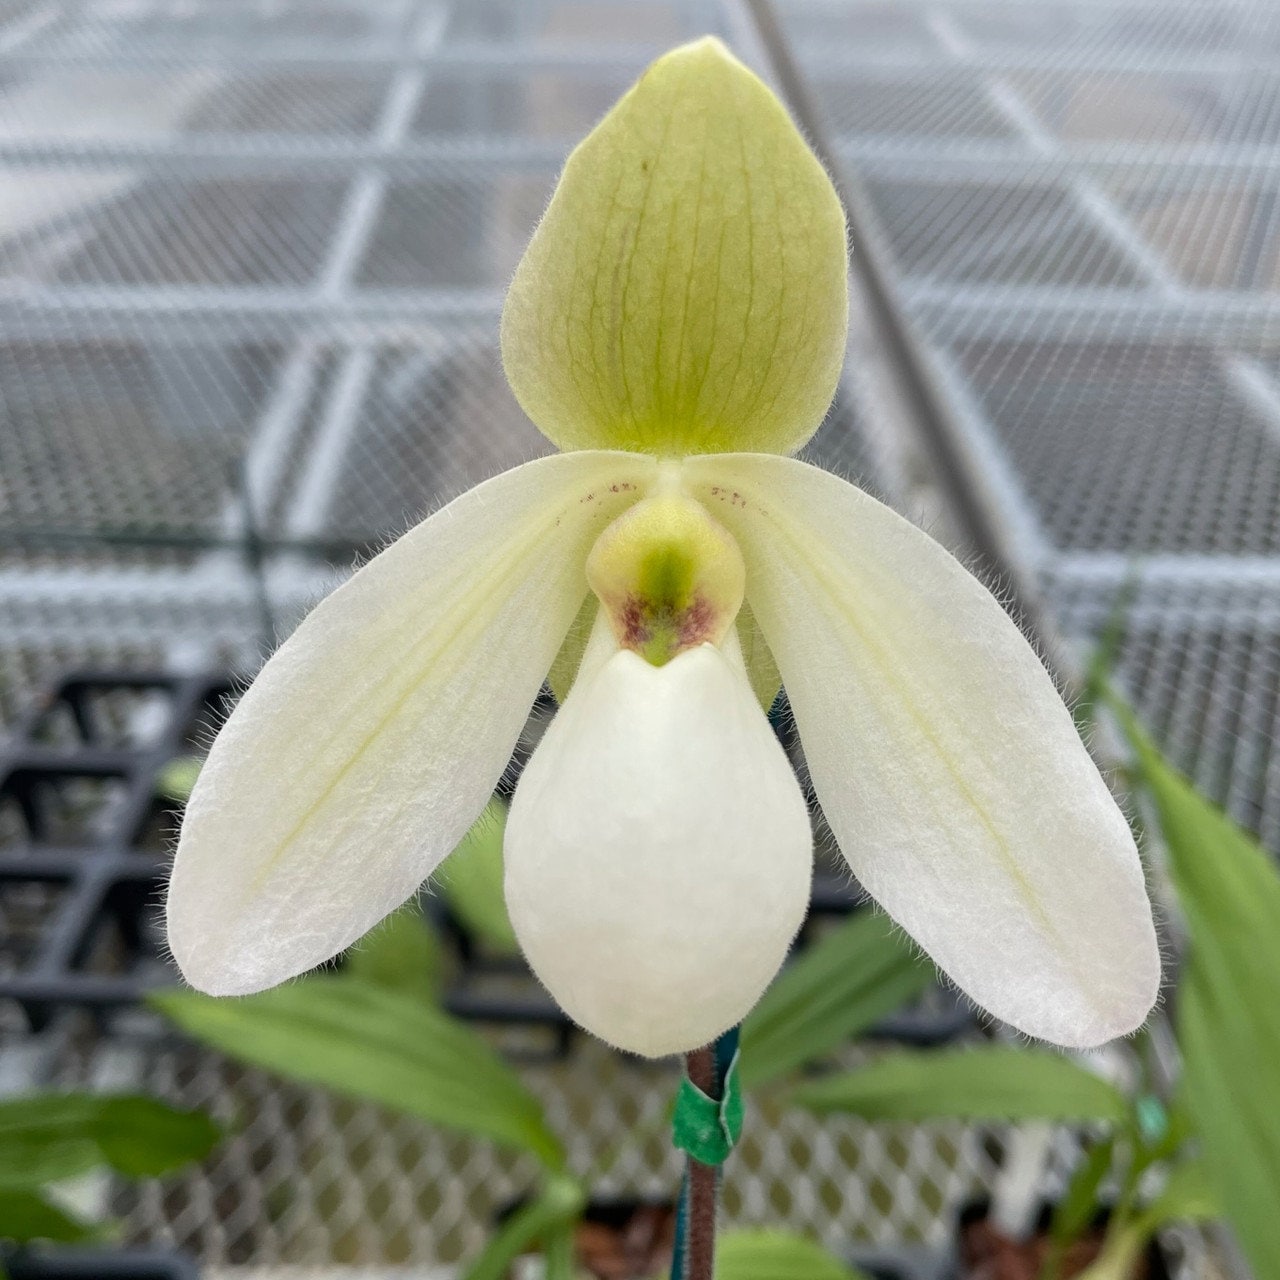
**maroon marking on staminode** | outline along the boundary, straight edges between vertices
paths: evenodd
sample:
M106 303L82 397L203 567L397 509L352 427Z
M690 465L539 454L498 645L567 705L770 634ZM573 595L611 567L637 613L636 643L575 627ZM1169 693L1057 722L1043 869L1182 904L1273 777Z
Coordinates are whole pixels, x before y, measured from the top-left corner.
M669 620L676 637L676 652L694 647L710 639L714 635L715 608L705 597L698 595L688 607ZM665 618L655 617L642 598L637 596L628 596L619 609L620 643L627 648L641 649L653 639L655 622L666 622Z
M682 649L700 644L712 635L715 611L711 604L699 594L681 616L678 629L679 644Z
M628 596L620 611L620 619L622 630L622 644L626 647L638 647L649 641L651 633L645 622L645 609L640 597Z

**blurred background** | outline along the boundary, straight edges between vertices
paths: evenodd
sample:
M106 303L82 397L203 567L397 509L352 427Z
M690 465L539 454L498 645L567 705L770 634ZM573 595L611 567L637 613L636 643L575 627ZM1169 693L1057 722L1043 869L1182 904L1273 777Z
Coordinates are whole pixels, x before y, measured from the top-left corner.
M1001 590L1060 670L1077 672L1119 615L1113 675L1166 757L1268 849L1280 852L1280 328L1280 8L1244 0L10 0L0 5L0 1091L127 1089L207 1111L236 1135L183 1171L137 1183L103 1172L72 1187L80 1212L117 1221L120 1244L182 1249L214 1276L452 1275L534 1178L530 1157L195 1046L143 1000L174 981L156 921L171 836L189 780L232 688L357 561L461 489L547 449L504 385L496 342L503 291L567 153L653 57L686 38L715 32L780 92L838 181L852 218L854 320L844 384L808 456L857 480L944 539ZM919 1126L813 1113L761 1101L726 1177L728 1220L785 1227L896 1276L944 1277L957 1215L983 1196L1005 1206L1059 1195L1081 1151L1078 1129L949 1121ZM676 1067L625 1061L565 1029L541 994L459 905L432 899L426 910L447 971L445 1006L508 1054L598 1199L614 1204L669 1199L681 1169L664 1129ZM992 1029L932 985L830 1058L856 1064L879 1045L988 1042ZM1171 1275L1247 1275L1231 1240L1183 1226L1164 1236ZM811 941L842 924L857 895L824 849Z

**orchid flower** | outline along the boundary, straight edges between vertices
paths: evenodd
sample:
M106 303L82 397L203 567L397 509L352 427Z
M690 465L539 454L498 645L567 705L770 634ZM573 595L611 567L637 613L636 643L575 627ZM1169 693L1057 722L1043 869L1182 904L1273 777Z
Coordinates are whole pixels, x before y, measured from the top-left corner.
M484 810L548 673L562 705L519 780L505 833L505 888L512 925L533 970L573 1020L620 1048L655 1057L703 1045L747 1014L781 964L808 907L813 846L806 799L764 712L785 685L818 801L859 883L975 1002L1026 1034L1069 1046L1090 1046L1137 1028L1155 1000L1160 962L1138 854L1128 827L1037 656L995 598L934 540L860 489L792 456L814 433L833 398L846 345L846 222L830 180L771 91L712 38L659 58L572 154L508 292L500 330L505 371L521 406L561 453L519 465L465 493L394 542L318 606L261 670L215 741L189 801L168 896L169 943L188 982L212 994L248 993L280 982L334 956L416 892Z

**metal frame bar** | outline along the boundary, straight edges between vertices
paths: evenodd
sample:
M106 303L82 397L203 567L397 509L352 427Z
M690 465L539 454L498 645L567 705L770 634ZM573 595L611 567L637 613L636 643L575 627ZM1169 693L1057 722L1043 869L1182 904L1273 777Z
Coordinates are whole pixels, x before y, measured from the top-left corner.
M1270 184L1280 185L1280 146L1264 144L1230 144L1220 147L1197 144L1183 146L1135 143L1061 144L1051 162L1017 142L956 139L939 140L879 134L843 135L834 144L835 153L869 177L899 180L988 181L997 173L1003 181L1068 181L1076 173L1125 179L1139 173L1142 183L1157 179L1164 190L1191 187L1207 175L1259 179L1260 171L1271 170Z
M1088 225L1129 262L1149 291L1071 286L975 286L906 279L898 284L898 299L929 334L971 338L1016 336L1026 340L1054 339L1110 329L1147 342L1203 341L1216 347L1231 341L1253 350L1274 347L1280 338L1280 313L1269 296L1188 288L1174 275L1161 255L1147 243L1111 197L1040 122L1013 84L972 66L972 48L955 24L935 19L930 28L956 68L968 65L975 73L974 84L1019 140L1026 172L1066 190ZM983 480L994 488L997 503L1039 574L1070 564L1064 576L1076 583L1089 580L1088 563L1099 565L1091 580L1110 591L1132 578L1164 573L1168 565L1155 565L1152 558L1110 553L1063 553L1051 545L1015 470L1008 464L994 428L946 355L935 349L933 360L947 384L953 423L982 462ZM1219 354L1216 362L1225 380L1273 432L1280 432L1280 387L1265 364L1241 352ZM1259 583L1254 565L1237 557L1172 556L1160 560L1187 564L1197 582L1251 585L1280 594L1280 576ZM969 174L990 182L1008 182L1007 166L997 165Z
M346 352L334 380L328 403L284 527L291 536L319 536L342 473L342 461L351 442L376 364L375 350L362 344ZM346 298L379 220L390 180L386 168L372 163L356 172L349 188L337 230L320 274L318 292L325 308ZM427 72L421 68L401 70L390 84L374 134L376 144L392 151L407 138L427 82ZM403 21L405 42L422 54L428 54L441 40L450 10L443 8L422 16L406 1Z
M47 641L75 636L88 609L98 635L132 639L161 630L172 637L171 656L189 662L234 638L256 649L255 610L262 593L272 611L294 615L335 581L309 552L268 552L259 582L243 545L246 517L277 509L289 484L282 542L309 543L322 536L374 372L378 344L409 341L437 352L448 345L445 328L470 321L494 324L501 308L502 289L355 289L355 276L378 224L391 178L443 162L496 170L558 168L570 141L414 138L413 125L431 73L455 69L482 74L632 75L645 51L632 43L610 46L547 42L536 47L444 41L456 5L424 7L407 0L388 0L376 8L383 27L370 42L347 45L308 40L208 48L139 40L111 46L120 22L95 4L64 0L41 9L41 20L0 29L0 66L11 72L91 64L95 69L156 71L197 66L230 75L313 69L390 72L376 122L362 139L302 134L199 134L103 141L28 136L0 141L0 161L11 166L121 166L132 182L145 181L149 167L224 172L333 171L349 180L315 283L286 289L203 286L33 286L25 283L0 287L0 341L61 341L102 337L169 344L289 339L249 437L240 492L230 491L214 526L229 545L200 553L188 569L7 570L0 573L0 630L7 641ZM155 3L141 17L181 16L182 5ZM315 426L299 471L299 448L305 423ZM307 5L274 6L273 15L307 14ZM321 368L336 353L338 361L322 384ZM208 627L211 612L225 625Z
M541 42L532 54L520 43L452 41L428 56L392 47L345 47L310 41L238 47L232 52L175 44L149 47L143 43L114 49L107 56L102 49L79 49L54 43L28 48L24 41L8 52L0 50L0 66L12 70L89 65L99 69L108 60L114 68L169 69L195 66L224 70L242 70L246 67L323 70L396 69L420 66L429 61L433 66L557 70L570 74L615 69L633 71L664 52L665 45L629 42L580 44L559 40Z
M796 41L809 72L821 76L845 73L868 73L877 79L901 77L915 81L928 78L932 72L964 69L979 74L998 75L1013 72L1144 74L1167 76L1170 72L1170 59L1111 53L1105 45L1077 50L986 49L974 45L957 59L942 53L922 55L920 50L877 49L873 52L836 48L825 42ZM1273 73L1280 71L1280 56L1252 51L1219 54L1179 52L1175 74L1187 78L1232 79L1244 74Z
M140 137L128 140L112 139L49 138L0 139L0 164L19 167L128 165L132 168L158 165L166 175L192 168L203 173L252 171L260 167L347 172L353 165L377 165L382 169L416 169L435 164L475 164L489 167L543 169L560 165L566 148L563 143L495 137L463 140L377 136L369 139L338 139L296 134L253 133L235 134L200 133L168 137ZM427 63L399 72L395 85L410 83L431 69Z

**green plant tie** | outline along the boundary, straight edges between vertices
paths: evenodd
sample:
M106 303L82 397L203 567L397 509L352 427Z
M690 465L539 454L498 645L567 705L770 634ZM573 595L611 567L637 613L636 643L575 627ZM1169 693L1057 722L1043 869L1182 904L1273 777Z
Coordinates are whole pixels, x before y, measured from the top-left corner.
M738 1055L735 1051L724 1076L721 1098L714 1098L705 1093L686 1076L682 1079L676 1096L672 1124L674 1145L702 1164L716 1166L722 1164L738 1141L743 1127L744 1105L738 1075Z
M1139 1130L1143 1139L1147 1144L1152 1145L1162 1140L1168 1131L1169 1125L1168 1114L1160 1098L1147 1093L1136 1100L1135 1109Z

